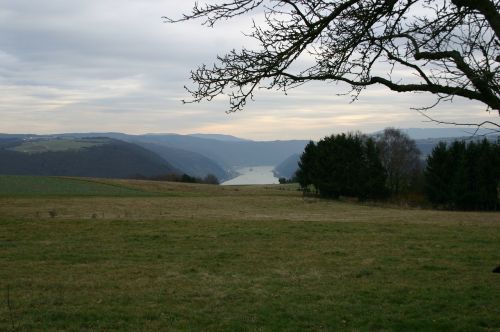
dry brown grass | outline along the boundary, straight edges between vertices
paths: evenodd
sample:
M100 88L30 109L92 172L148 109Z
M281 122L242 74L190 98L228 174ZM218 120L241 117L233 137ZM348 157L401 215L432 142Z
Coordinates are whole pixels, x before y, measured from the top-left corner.
M184 331L315 331L338 330L361 331L477 331L500 330L500 276L490 272L500 261L500 213L456 212L395 208L356 203L305 198L291 186L250 186L228 187L159 182L85 179L157 193L153 196L119 197L0 197L0 330L129 331L147 330ZM8 288L12 302L10 307L6 306L5 295Z
M351 222L388 222L405 223L460 224L467 223L496 224L500 223L500 212L455 212L378 206L353 202L334 201L302 196L294 185L230 186L220 186L150 181L86 179L82 180L116 185L139 190L157 193L156 197L41 197L33 198L13 197L0 199L0 217L19 219L47 219L51 218L71 220L89 219L122 220L177 220L192 219L215 220L258 220L262 221L277 220Z

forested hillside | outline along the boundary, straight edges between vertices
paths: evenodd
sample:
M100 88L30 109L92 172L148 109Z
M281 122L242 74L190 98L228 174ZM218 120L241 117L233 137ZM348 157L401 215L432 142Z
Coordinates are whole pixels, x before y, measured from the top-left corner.
M177 169L152 152L136 145L108 138L93 139L67 140L38 140L34 142L8 138L0 140L0 174L11 175L41 175L74 176L115 178L127 178L137 176L156 176L168 173L180 173ZM67 149L61 148L62 144L67 144ZM42 151L43 146L49 147ZM51 150L51 146L56 148Z
M146 143L138 142L137 144L142 147L155 153L176 168L187 174L194 177L205 178L206 176L211 174L217 177L220 182L231 178L232 173L222 168L221 166L211 159L201 154L154 143Z
M204 156L214 161L218 164L227 169L238 167L247 166L277 165L286 158L295 153L301 153L308 141L304 140L270 141L221 140L217 139L195 137L188 135L165 134L157 135L134 135L114 134L106 134L107 136L135 143L152 143L196 153Z

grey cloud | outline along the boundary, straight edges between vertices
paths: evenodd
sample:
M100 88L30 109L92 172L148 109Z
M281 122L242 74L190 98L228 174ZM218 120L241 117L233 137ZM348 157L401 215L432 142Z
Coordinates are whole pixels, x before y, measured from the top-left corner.
M408 108L415 105L426 106L430 96L398 95L375 89L368 90L356 104L350 104L349 96L339 97L335 95L338 91L346 91L345 87L322 83L307 85L292 91L285 97L282 92L261 90L256 93L256 101L248 104L247 110L240 114L226 115L227 102L223 100L210 103L181 105L180 99L189 97L182 87L189 84L189 70L202 63L211 64L216 55L244 45L253 45L251 40L242 37L241 31L248 31L250 17L221 23L214 29L202 28L199 22L166 24L160 19L163 15L178 17L192 6L195 1L173 0L48 0L44 1L24 0L0 0L0 115L2 119L0 131L19 132L37 130L48 132L69 130L76 131L110 130L136 132L169 132L220 128L230 135L244 133L255 138L288 137L295 135L291 130L295 128L297 137L316 138L336 129L335 123L357 112L373 120L377 113L383 113L384 119L393 115L395 123L414 123L421 120ZM458 100L451 106L443 106L443 114L460 114L471 105ZM358 129L373 128L371 124L359 122ZM275 124L291 122L281 127Z

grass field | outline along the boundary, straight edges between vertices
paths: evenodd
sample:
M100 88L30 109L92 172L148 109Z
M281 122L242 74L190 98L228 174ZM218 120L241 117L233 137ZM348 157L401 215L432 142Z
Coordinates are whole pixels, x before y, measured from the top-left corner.
M102 181L90 179L78 178L44 177L45 176L0 176L0 197L77 197L92 196L96 197L111 196L133 197L138 196L158 196L158 194L138 187L134 188L133 186L128 187L113 183L112 181Z
M28 153L41 153L50 151L55 152L73 150L78 150L108 143L110 139L102 138L97 138L93 139L53 139L30 141L25 142L11 149L11 150L19 152Z
M290 185L232 187L139 181L52 178L46 189L67 185L73 189L61 194L44 194L42 190L31 196L25 184L47 177L9 185L0 198L0 330L143 331L165 330L244 331L339 331L459 331L500 331L500 275L491 272L500 262L500 213L451 212L396 208L304 198ZM93 195L84 195L78 186L95 185ZM116 195L109 188L120 190L124 194Z

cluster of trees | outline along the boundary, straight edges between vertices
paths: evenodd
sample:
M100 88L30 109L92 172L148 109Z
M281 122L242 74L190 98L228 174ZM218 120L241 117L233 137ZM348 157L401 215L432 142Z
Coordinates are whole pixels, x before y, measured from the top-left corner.
M218 185L219 181L215 175L211 174L207 175L203 178L191 176L187 174L168 173L163 175L150 177L146 177L139 175L132 177L135 179L140 179L156 181L182 182L187 183L213 184Z
M437 207L466 210L494 210L498 208L498 187L500 179L500 145L491 143L484 139L483 141L466 143L457 141L449 145L441 143L436 147L428 158L425 173L426 184L425 191L430 202Z
M311 142L307 145L300 159L296 179L303 190L308 191L312 187L321 197L334 198L341 196L356 197L361 200L394 197L401 197L410 193L426 195L428 201L436 207L456 209L476 210L489 210L498 208L498 190L500 178L500 145L486 141L465 143L457 141L448 146L444 143L439 144L427 159L425 168L416 144L405 134L395 128L388 128L382 133L372 138L359 134L343 134L326 137L317 143Z
M297 182L297 180L295 176L290 179L288 179L284 177L280 177L278 180L280 184L284 184L295 183Z
M321 196L337 198L341 195L355 196L361 199L386 197L390 195L399 195L408 191L418 182L422 167L420 153L414 141L401 131L393 128L387 128L380 134L372 138L359 134L343 134L327 137L317 143L311 142L307 145L299 163L299 170L296 175L297 180L304 189L312 185Z
M311 142L306 146L299 162L299 169L296 175L298 181L302 188L308 188L311 184L322 197L337 198L342 195L359 197L359 199L378 198L386 196L385 184L387 176L379 156L379 150L374 140L359 134L341 134L326 137L317 143Z

